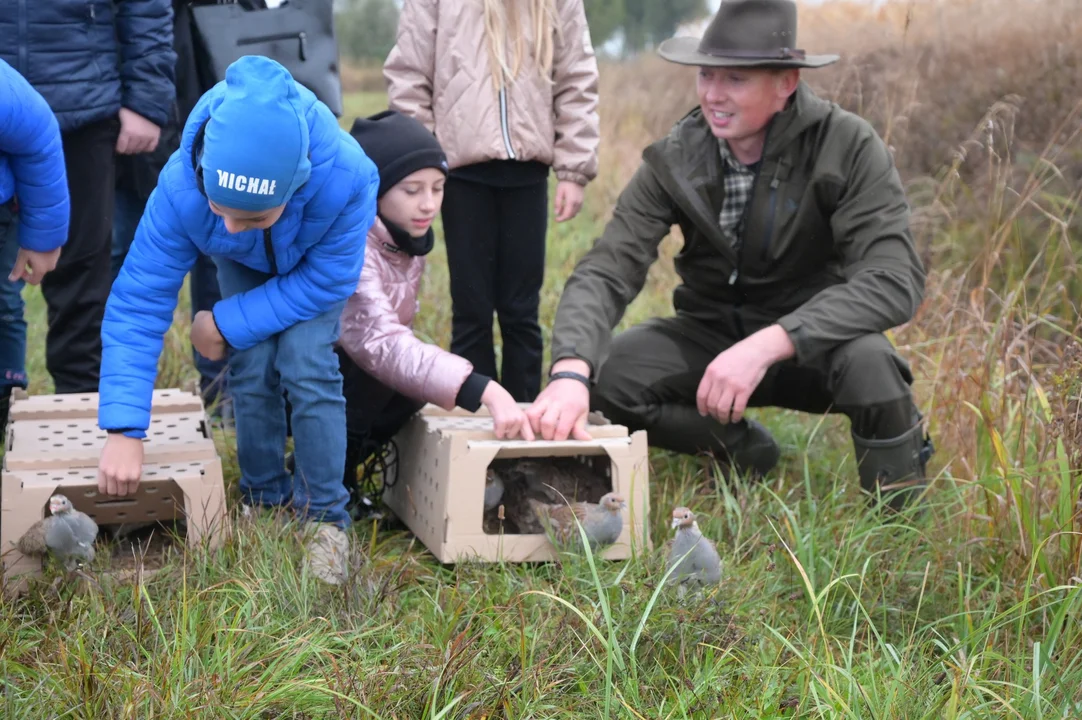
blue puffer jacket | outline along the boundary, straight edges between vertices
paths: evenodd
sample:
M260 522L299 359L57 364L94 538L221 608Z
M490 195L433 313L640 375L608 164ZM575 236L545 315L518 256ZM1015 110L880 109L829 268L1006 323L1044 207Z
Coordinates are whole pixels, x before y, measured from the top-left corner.
M162 127L173 111L175 53L173 48L171 0L0 0L0 58L12 65L41 93L56 115L62 133L117 114L122 105Z
M41 252L51 251L66 244L69 225L70 203L62 145L57 121L46 102L23 77L8 64L0 59L0 206L16 197L19 207L18 239L21 248Z
M164 336L170 326L182 282L200 253L225 257L262 272L272 273L262 229L229 234L221 218L211 211L193 166L193 145L214 103L219 102L227 86L223 80L202 97L185 124L181 145L166 164L151 195L127 257L108 299L102 329L103 350L100 377L99 427L123 431L131 437L144 437L150 420L151 398ZM301 104L308 124L311 176L286 203L285 211L269 232L278 274L260 287L222 300L212 309L220 332L231 347L242 351L292 326L315 317L354 292L363 264L367 232L374 222L379 179L376 167L349 134L341 129L330 110L298 82Z

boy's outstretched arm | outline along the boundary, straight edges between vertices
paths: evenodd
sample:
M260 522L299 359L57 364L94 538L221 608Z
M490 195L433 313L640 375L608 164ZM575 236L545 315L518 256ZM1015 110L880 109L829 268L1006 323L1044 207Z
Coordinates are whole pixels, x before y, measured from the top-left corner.
M188 236L167 192L160 185L152 193L136 232L134 240L108 299L102 325L102 361L100 373L99 426L105 430L121 431L130 438L143 438L150 422L152 396L165 334L172 323L179 293L185 277L198 258L198 250Z
M229 346L238 350L244 350L296 324L316 317L336 303L347 299L356 288L363 264L367 232L374 222L379 179L374 164L366 157L355 183L353 194L343 211L333 223L322 240L309 249L299 264L288 273L273 278L261 286L219 301L212 312L219 331Z
M0 162L8 165L14 181L13 193L19 208L19 224L18 237L21 250L15 270L23 270L27 262L34 264L28 253L43 254L56 253L66 242L69 230L70 202L62 144L57 120L47 102L14 68L0 59ZM33 283L40 283L43 272L35 272L27 280ZM5 274L11 272L13 268L2 268ZM47 269L55 267L55 258Z

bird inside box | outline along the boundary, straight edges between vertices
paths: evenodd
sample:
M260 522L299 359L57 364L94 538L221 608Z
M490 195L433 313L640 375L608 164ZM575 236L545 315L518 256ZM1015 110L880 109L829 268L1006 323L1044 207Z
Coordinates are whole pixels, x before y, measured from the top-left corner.
M164 565L171 549L182 546L186 525L183 519L133 523L97 522L96 515L111 521L118 512L109 506L119 504L123 507L125 501L93 503L82 495L75 496L88 511L78 510L66 494L56 493L50 497L45 517L33 524L16 542L16 547L22 554L42 560L53 557L68 573L77 568L92 573L97 569L120 573L156 570Z
M494 460L487 469L483 519L483 531L487 534L544 534L546 530L543 520L536 511L537 505L564 505L579 502L598 504L606 494L613 491L609 457L602 455L575 457L525 457Z

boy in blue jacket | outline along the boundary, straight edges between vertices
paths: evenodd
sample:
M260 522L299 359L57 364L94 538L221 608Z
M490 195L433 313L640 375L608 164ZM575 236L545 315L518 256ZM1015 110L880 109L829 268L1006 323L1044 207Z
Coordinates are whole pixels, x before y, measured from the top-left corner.
M24 77L5 61L0 60L0 273L0 333L0 444L5 436L11 391L15 387L27 388L25 365L27 328L21 291L26 281L38 286L46 274L55 268L68 235L70 203L59 125L49 105Z
M348 494L342 483L346 436L342 381L333 347L339 332L339 315L357 283L363 261L367 231L374 221L379 178L374 164L350 135L340 128L331 111L276 62L262 56L246 56L229 66L225 79L201 97L185 125L181 145L164 166L108 300L102 332L103 352L100 387L99 426L109 432L99 463L99 490L112 496L133 493L140 476L158 360L184 278L201 251L215 259L223 300L194 318L191 333L193 347L210 360L222 358L228 346L242 495L246 509L292 504L299 517L313 524L316 534L309 548L309 567L322 580L336 584L346 577ZM292 404L295 472L291 478L284 464L286 424L283 390Z

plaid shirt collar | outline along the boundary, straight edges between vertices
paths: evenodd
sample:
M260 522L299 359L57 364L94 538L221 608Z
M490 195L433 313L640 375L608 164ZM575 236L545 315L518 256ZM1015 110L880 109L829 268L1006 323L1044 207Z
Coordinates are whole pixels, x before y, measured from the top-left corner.
M750 199L755 178L755 171L742 163L735 157L724 140L720 140L718 144L723 166L724 197L719 217L719 224L722 231L736 249L740 246L740 225L746 206Z

